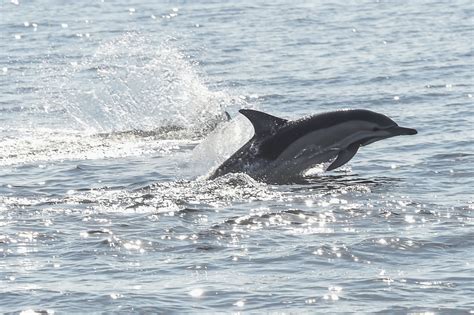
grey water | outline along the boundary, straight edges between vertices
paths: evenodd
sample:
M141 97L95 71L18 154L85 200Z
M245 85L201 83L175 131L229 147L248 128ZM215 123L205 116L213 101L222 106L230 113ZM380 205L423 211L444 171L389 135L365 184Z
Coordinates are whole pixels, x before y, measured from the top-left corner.
M339 313L461 314L474 312L474 80L474 5L472 1L298 1L114 1L4 0L0 5L0 312L17 314L86 313ZM237 111L241 108L255 108L289 119L345 108L363 108L382 113L404 126L418 129L417 136L392 138L363 148L349 164L334 172L315 172L299 185L268 185L238 173L209 181L204 178L252 135L252 127ZM225 111L233 118L225 122Z

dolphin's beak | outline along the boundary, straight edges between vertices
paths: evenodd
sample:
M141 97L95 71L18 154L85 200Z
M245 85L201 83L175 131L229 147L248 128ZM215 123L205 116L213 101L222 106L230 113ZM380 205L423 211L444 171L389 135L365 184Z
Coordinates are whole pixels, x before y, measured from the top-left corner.
M391 132L393 136L404 135L413 135L417 134L417 130L409 128L407 128L399 126L395 126L390 128L387 130Z
M393 137L401 135L413 135L417 134L417 130L403 127L396 125L395 126L388 128L382 130L385 131L385 135L369 137L365 139L360 142L360 145L365 146L369 144L373 143L377 141Z

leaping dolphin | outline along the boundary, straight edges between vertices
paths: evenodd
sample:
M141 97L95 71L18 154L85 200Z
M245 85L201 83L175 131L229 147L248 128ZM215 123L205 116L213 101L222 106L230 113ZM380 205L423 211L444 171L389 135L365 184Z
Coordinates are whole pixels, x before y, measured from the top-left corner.
M331 171L347 163L357 152L360 147L384 139L401 135L413 135L418 133L415 129L401 127L387 116L372 111L359 109L328 112L291 121L273 116L263 112L249 109L241 109L239 112L249 119L254 128L254 136L210 175L208 179L214 179L228 173L245 173L255 179L267 182L284 182L301 176L307 170L321 163L332 162L326 170Z

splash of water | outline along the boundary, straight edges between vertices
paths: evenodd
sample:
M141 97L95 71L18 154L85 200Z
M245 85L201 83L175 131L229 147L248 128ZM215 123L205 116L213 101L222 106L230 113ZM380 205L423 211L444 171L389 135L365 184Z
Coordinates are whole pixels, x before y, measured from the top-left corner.
M69 159L95 159L152 153L163 153L169 146L167 140L195 142L210 132L220 123L228 119L225 110L228 106L241 107L247 102L240 96L236 96L225 90L212 90L208 79L197 63L183 53L172 38L157 42L148 36L136 33L127 33L113 40L101 44L90 57L79 57L53 56L39 68L41 80L41 99L37 109L47 127L17 125L9 126L2 132L15 135L10 140L7 136L2 144L4 148L0 154L0 165Z
M207 78L200 70L197 62L192 60L177 48L171 37L158 43L146 36L136 33L127 33L118 38L100 45L93 56L83 59L79 62L72 62L63 75L58 75L60 93L56 100L57 105L63 108L80 128L94 132L113 132L133 130L148 131L170 128L186 131L184 137L202 136L211 130L220 122L226 119L225 108L242 102L241 98L235 97L224 91L213 91L208 87Z
M240 115L229 121L220 125L193 149L190 162L193 166L188 169L194 170L195 174L193 175L203 175L203 178L207 176L217 167L222 163L251 138L253 134L253 127L247 119Z

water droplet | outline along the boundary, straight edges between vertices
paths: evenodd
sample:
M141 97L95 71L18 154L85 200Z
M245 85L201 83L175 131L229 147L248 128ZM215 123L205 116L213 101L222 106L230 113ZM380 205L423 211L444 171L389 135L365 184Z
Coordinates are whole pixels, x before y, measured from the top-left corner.
M407 215L406 214L405 219L406 222L411 224L416 222L416 221L412 215Z
M122 294L116 293L111 293L110 296L113 300L114 298L114 300L122 297Z
M201 297L203 295L204 291L203 289L197 288L192 290L189 293L190 296L197 298L197 297Z
M232 305L234 305L238 307L243 307L245 304L245 300L241 300L237 301L237 302Z
M382 238L383 239L380 239L376 242L379 243L381 245L387 245L388 244L386 240Z
M18 40L22 38L23 37L19 34L15 34L14 36L16 40L17 39Z
M61 26L63 28L68 28L68 24L66 23L62 23Z
M401 98L399 96L395 96L392 98L396 101L397 101Z
M123 244L124 248L131 251L131 250L135 250L143 254L144 250L145 249L141 248L141 240L137 240L135 241L127 242Z

